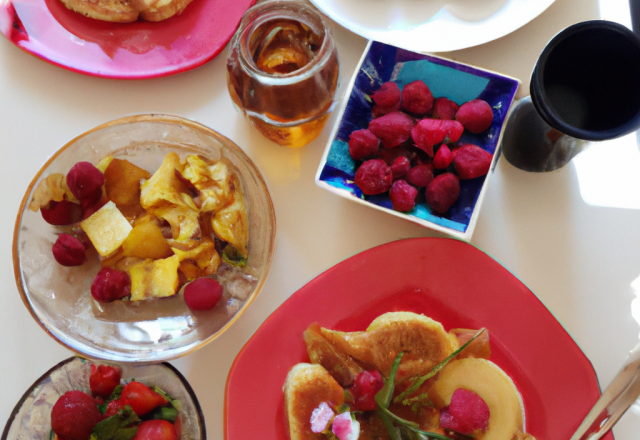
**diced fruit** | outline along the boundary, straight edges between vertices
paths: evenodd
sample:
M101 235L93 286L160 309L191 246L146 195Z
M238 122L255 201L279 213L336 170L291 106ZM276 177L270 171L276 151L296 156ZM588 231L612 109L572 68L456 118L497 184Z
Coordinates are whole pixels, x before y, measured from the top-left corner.
M372 159L363 163L356 172L354 181L364 194L369 195L381 194L389 190L393 182L393 176L390 168L382 159Z
M132 440L176 440L176 432L174 426L169 422L165 420L150 420L143 422L139 425L135 436Z
M401 93L400 89L396 83L392 82L383 83L379 89L370 96L377 105L383 108L388 108L393 107L399 104L401 97Z
M81 201L89 199L95 199L99 198L102 192L102 186L104 183L104 176L92 163L82 161L75 164L66 175L66 182L69 189L76 198Z
M199 193L196 198L202 212L216 212L233 201L234 195L234 188L235 181L231 172L223 160L213 162L208 159L201 156L193 155L189 155L186 159L184 169L182 175Z
M233 176L232 185L234 189L233 196L233 202L219 210L214 215L211 223L213 231L218 238L228 243L235 248L239 255L246 259L248 256L248 229L249 227L244 195L241 183L237 176Z
M112 366L91 364L91 371L89 381L91 391L96 395L107 398L112 394L116 386L120 384L121 374L121 370Z
M406 180L413 185L419 187L426 187L432 181L434 177L433 172L433 166L430 164L420 164L422 165L417 165L409 170L406 177Z
M107 168L113 159L114 159L113 156L106 156L100 160L96 166L96 168L104 174Z
M335 415L334 411L332 410L326 402L322 402L318 407L313 410L310 421L311 425L311 431L315 433L322 433L326 429L328 424Z
M184 290L184 298L188 307L193 310L208 310L214 307L219 302L222 297L223 288L215 279L203 277L195 280L188 284L187 285Z
M449 148L446 144L442 144L438 149L434 157L433 162L433 167L436 169L446 169L450 165L453 160L453 154Z
M392 172L393 178L394 180L399 179L405 176L411 167L410 162L408 158L404 156L400 156L395 159L390 167Z
M131 280L131 301L138 301L153 298L160 298L175 295L179 284L178 269L180 262L178 255L174 255L168 258L156 260L147 259L143 262L135 265L128 270Z
M398 146L409 139L411 131L415 124L415 120L403 112L393 112L372 120L369 124L369 129L374 135L380 139L384 147L391 148Z
M101 256L106 257L120 247L131 231L132 227L113 202L109 201L108 203L82 222L82 227L91 241L93 245Z
M440 119L453 120L459 108L458 104L444 97L440 97L435 100L431 114L431 118L436 119Z
M369 411L377 409L376 408L375 394L383 388L383 382L381 374L376 370L369 370L359 373L356 377L353 385L350 389L355 402L352 408L355 411Z
M490 416L489 408L482 398L472 391L462 388L454 390L449 406L442 408L440 418L440 424L443 428L453 430L459 433L467 435L479 430L483 431L487 429Z
M88 440L92 432L93 427L104 418L98 408L96 403L92 397L81 391L69 391L64 394L57 400L52 409L51 414L51 427L57 436L65 440Z
M426 84L422 80L417 80L404 86L402 92L402 108L410 113L418 115L424 115L432 108L434 100L432 93Z
M410 185L404 180L396 180L392 185L389 194L392 204L393 209L397 211L404 212L411 211L415 205L415 201L418 192L416 188Z
M350 412L346 412L341 414L340 414L334 418L332 426L332 431L336 436L340 440L357 440L359 436L360 432L360 423L354 418Z
M97 199L86 199L81 202L82 210L82 221L88 218L105 205L109 200L102 196Z
M185 273L187 279L193 279L212 274L216 272L220 264L220 257L216 250L214 241L207 237L201 240L195 247L191 248L180 246L183 245L172 241L172 245L181 247L172 247L173 252L177 255L180 261L180 270Z
M460 192L460 186L458 177L452 173L444 173L434 178L425 190L425 196L427 203L431 208L434 211L441 214L445 213L456 201Z
M493 119L493 112L491 106L486 101L479 99L475 99L462 104L456 114L455 119L463 124L464 128L473 133L480 133L486 130L491 126Z
M85 245L77 238L68 234L60 234L55 243L52 250L54 257L58 263L64 266L78 266L83 264L86 258L85 253Z
M349 149L351 157L356 160L366 160L376 155L378 151L380 141L370 130L366 129L357 130L350 134Z
M105 303L111 302L125 297L131 295L131 279L127 272L106 267L100 270L92 283L91 290L92 297L97 301Z
M488 359L491 355L489 331L485 330L468 345L463 351L458 354L457 358L459 359L467 357L472 357ZM451 330L449 332L457 337L459 345L462 346L478 332L478 330L457 328Z
M121 404L130 406L138 416L142 416L150 412L157 407L167 404L168 402L164 397L140 382L132 381L125 385L120 396Z
M167 241L163 236L159 227L152 222L146 222L138 225L133 228L122 244L123 252L124 256L146 259L162 259L170 257L173 253Z
M113 159L109 164L104 173L106 194L109 199L115 203L119 210L128 215L134 215L142 210L140 203L140 191L141 180L147 180L152 176L149 172L137 166L126 160L118 159Z
M486 431L480 434L475 438L498 439L511 439L516 432L522 430L522 409L519 394L511 378L497 366L488 360L475 358L467 358L451 361L440 372L430 391L429 396L437 408L442 408L451 404L454 392L461 388L474 392L485 402L488 407L490 415Z
M49 224L59 226L72 224L82 220L82 209L80 205L66 200L63 200L58 202L50 200L48 208L44 207L40 208L43 219Z
M434 157L433 148L436 144L455 142L460 138L464 130L463 125L458 121L434 119L427 119L420 120L411 131L411 136L418 148L424 151L430 156Z
M492 154L473 144L466 144L458 148L453 151L453 162L457 173L460 179L471 179L485 175L488 173L493 158Z

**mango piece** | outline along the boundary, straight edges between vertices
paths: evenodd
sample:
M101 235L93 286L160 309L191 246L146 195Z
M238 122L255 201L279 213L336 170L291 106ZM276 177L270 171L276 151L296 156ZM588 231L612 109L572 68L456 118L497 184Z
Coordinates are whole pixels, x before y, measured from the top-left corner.
M124 255L130 257L136 257L144 259L163 259L173 255L172 251L158 226L150 222L147 222L133 227L127 238L122 245Z
M234 174L233 179L234 194L233 192L233 202L216 212L213 218L212 223L213 230L216 236L232 245L242 257L246 258L248 254L247 246L248 242L248 220L245 202L241 184Z
M144 169L140 168L126 160L118 159L113 158L109 163L104 173L105 179L105 187L106 195L110 200L114 202L124 215L128 217L134 217L143 212L140 202L140 188L141 180L145 180L150 178L151 174Z
M454 391L460 387L472 391L482 398L489 408L490 415L487 430L474 436L478 440L498 440L511 439L518 432L522 430L523 411L521 398L512 380L505 372L492 362L485 359L475 358L467 358L451 361L440 372L429 394L430 398L438 409L449 405Z
M179 283L178 271L179 261L178 256L174 255L168 258L156 260L148 259L128 269L131 280L131 301L137 301L155 298L168 297L176 294Z
M125 240L133 228L111 200L110 201L101 208L81 223L81 226L96 249L101 256L106 257L118 249Z

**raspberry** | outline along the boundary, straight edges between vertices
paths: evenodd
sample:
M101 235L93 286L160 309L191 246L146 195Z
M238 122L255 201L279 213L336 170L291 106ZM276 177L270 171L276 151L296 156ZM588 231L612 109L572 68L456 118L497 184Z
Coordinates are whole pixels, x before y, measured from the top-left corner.
M102 192L102 186L104 183L104 174L89 162L78 162L71 168L66 177L66 183L72 193L78 200L83 201L88 199L93 200L97 200L100 196Z
M408 140L415 123L414 119L402 112L393 112L371 121L368 128L374 135L380 139L383 145L388 148L393 148Z
M427 119L420 120L411 131L411 136L417 147L426 152L429 156L433 157L433 146L437 144L455 142L460 138L464 130L463 125L458 121L434 119Z
M208 310L214 307L219 302L222 297L223 288L216 280L209 278L199 278L186 285L184 292L184 299L188 307L193 310Z
M403 109L410 113L418 115L424 115L431 110L434 100L432 93L426 84L420 80L413 81L405 86L402 91L402 98L401 100Z
M127 272L122 271L105 267L99 271L94 280L91 287L91 294L96 301L107 303L131 295L131 280Z
M475 99L462 104L456 114L455 119L463 124L464 128L473 133L481 133L491 126L493 119L493 112L491 106L486 101L479 99Z
M450 405L441 410L440 419L440 424L443 428L453 430L462 434L472 434L475 430L487 430L490 414L488 406L482 398L472 391L460 388L454 391L451 400Z
M415 201L418 191L416 188L410 185L404 180L396 180L392 185L389 194L392 204L394 210L402 212L411 211L415 205Z
M376 155L378 151L380 140L369 130L367 129L355 130L350 136L349 145L350 154L354 160L363 160L368 159Z
M457 176L452 173L444 173L434 178L425 190L425 195L426 201L433 211L442 214L446 212L455 202L459 196L460 190L459 180Z
M354 405L352 409L355 411L368 411L376 409L375 394L382 389L383 385L381 374L377 370L361 371L356 377L353 385L350 390L354 397Z
M368 195L372 195L384 193L391 187L393 180L391 169L382 159L371 159L363 163L356 172L354 181L364 194Z
M433 166L430 164L421 164L415 166L409 170L406 176L406 180L413 185L419 187L427 187L434 177L433 174Z
M436 169L446 169L450 165L453 160L453 154L449 148L446 144L442 144L437 151L434 157L433 162L433 167Z
M52 409L51 414L51 427L58 437L67 440L88 440L95 425L100 422L103 418L98 408L96 403L91 396L81 391L69 391L64 394L57 400Z
M109 200L101 196L97 199L88 199L81 202L83 212L82 217L83 220L89 217L105 205Z
M435 119L439 119L454 120L459 107L455 102L448 99L444 97L440 97L435 100L431 114L431 118Z
M471 179L486 175L489 170L493 156L488 152L478 146L471 144L466 144L454 150L453 155L454 156L453 161L456 172L460 179Z
M371 95L371 97L378 107L382 108L391 108L396 106L400 104L401 96L401 92L397 84L393 82L386 82L381 85L380 89L379 89Z
M401 156L396 158L390 168L391 168L393 179L396 180L406 175L410 168L410 163L409 159L404 156Z
M66 200L59 201L61 202L51 201L49 203L49 208L41 208L40 210L43 218L48 224L59 226L72 224L78 222L82 219L82 210L81 206Z
M77 238L68 234L60 234L57 239L52 249L55 260L61 265L70 267L73 266L79 266L83 264L85 260L85 245Z

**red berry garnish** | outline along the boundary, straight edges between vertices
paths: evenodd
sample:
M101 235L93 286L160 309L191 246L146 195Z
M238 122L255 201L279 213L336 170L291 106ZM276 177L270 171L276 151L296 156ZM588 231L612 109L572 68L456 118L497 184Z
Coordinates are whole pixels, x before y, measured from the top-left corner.
M394 210L402 212L407 212L412 210L415 205L415 201L418 191L415 187L410 185L404 180L396 180L392 185L389 194L392 204Z
M397 146L408 140L415 122L413 118L406 114L401 112L393 112L372 120L369 124L369 129L376 137L380 139L383 145L388 148L392 148Z
M490 416L490 412L487 404L482 398L472 391L460 388L454 391L449 406L442 408L440 415L440 424L442 428L449 429L465 435L472 434L474 431L487 429Z
M458 121L435 119L422 119L411 131L411 136L415 143L416 147L422 150L432 157L434 156L433 147L438 144L458 141L464 130L463 125Z
M203 277L195 280L188 284L187 285L184 290L184 299L188 307L193 310L208 310L214 307L219 302L222 297L223 287L216 280L209 278Z
M376 104L376 105L383 108L389 108L394 107L400 103L401 95L400 89L396 83L392 82L387 82L382 84L380 88L370 96Z
M418 187L426 187L432 181L434 177L433 172L433 166L430 164L420 164L422 165L417 165L410 169L406 176L406 180L411 184Z
M425 198L427 203L433 211L441 214L445 213L456 201L460 192L460 186L458 177L452 173L444 173L434 178L425 190Z
M77 238L68 234L60 234L57 239L52 249L53 255L56 261L63 266L78 266L83 264L85 260L85 245Z
M440 119L453 120L459 108L458 104L444 97L440 97L435 100L430 117L434 119Z
M123 298L131 294L131 280L127 272L115 269L105 267L99 271L94 280L91 287L91 294L96 301L107 303Z
M411 167L410 162L408 158L404 156L400 156L395 159L390 167L393 175L393 179L396 180L405 176Z
M360 129L362 130L357 130L350 134L349 149L351 157L356 160L365 160L371 158L377 154L380 142L378 138L368 129Z
M417 80L410 83L403 87L401 99L403 109L410 113L418 115L424 115L432 108L434 100L432 93L426 84L422 80Z
M464 128L473 133L481 133L491 126L493 119L493 112L490 105L486 101L479 99L475 99L462 104L456 114L455 119L463 124Z
M376 408L375 394L382 389L383 385L381 374L377 370L361 371L356 377L353 385L350 390L354 398L354 404L351 410L358 411L368 411L377 409Z
M492 154L473 144L466 144L458 148L453 151L453 161L456 172L460 179L471 179L486 175L489 171L493 156Z
M433 162L433 167L436 169L446 169L450 165L453 160L453 154L449 148L446 144L442 144L438 149L434 157Z
M95 364L91 364L91 371L89 381L91 391L96 395L108 398L120 383L121 375L121 370L112 366L102 365L96 366Z
M123 406L129 405L138 416L142 416L150 412L157 407L164 405L169 402L162 396L140 382L133 381L124 386L120 397L120 401Z
M59 226L72 224L78 222L82 219L82 209L80 205L66 200L59 201L61 202L51 201L49 203L49 208L41 208L40 210L43 218L48 224Z
M176 440L176 432L174 426L169 422L165 420L150 420L143 422L139 425L135 436L132 440Z
M365 195L372 195L384 193L391 187L393 180L391 169L382 159L371 159L363 163L356 172L354 180L355 183Z
M88 440L92 433L94 426L101 421L103 417L98 408L96 403L92 397L81 391L69 391L64 394L57 400L52 409L51 414L51 427L58 437L65 440Z
M80 201L91 199L97 200L100 196L102 190L101 188L104 183L104 176L101 171L97 169L94 165L88 162L78 162L71 168L66 177L66 183L73 195Z

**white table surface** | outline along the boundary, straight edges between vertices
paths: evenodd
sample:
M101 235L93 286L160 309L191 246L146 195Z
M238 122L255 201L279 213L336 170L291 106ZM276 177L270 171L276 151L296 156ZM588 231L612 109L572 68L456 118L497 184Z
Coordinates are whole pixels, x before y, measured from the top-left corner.
M0 39L0 186L3 190L0 229L0 326L2 333L0 340L0 421L5 421L25 390L49 368L72 353L52 340L33 320L21 300L14 281L11 248L15 217L26 186L47 157L72 137L102 123L128 114L163 113L180 115L204 123L238 143L260 167L268 183L275 205L278 227L276 252L269 278L257 300L225 334L197 352L172 363L184 373L195 390L203 408L210 440L222 440L224 382L234 357L259 325L290 295L325 269L363 250L397 239L438 235L428 229L348 201L317 187L313 179L329 134L328 126L316 140L298 151L271 144L234 111L225 84L225 51L212 61L189 72L158 79L129 81L94 78L63 70L24 53L4 38ZM569 331L594 365L602 387L610 382L630 349L638 343L640 311L640 154L635 134L618 140L593 146L562 170L544 174L520 172L501 157L487 193L472 242L500 261L533 290ZM521 78L520 98L528 94L528 79L538 54L554 33L575 22L601 17L629 24L627 0L557 0L547 11L524 27L494 42L442 55ZM341 62L342 85L349 80L365 46L366 40L336 26L335 31ZM614 429L617 440L637 440L640 430L640 405L633 406Z

